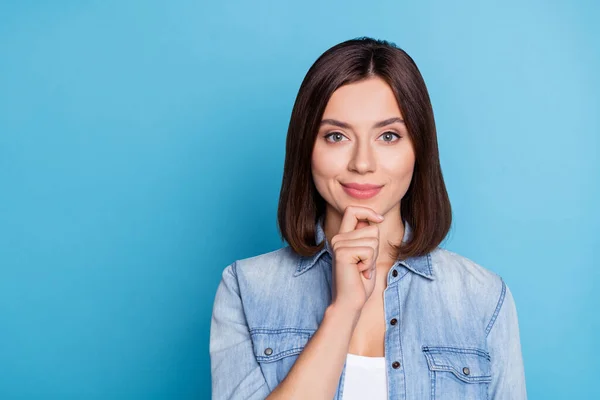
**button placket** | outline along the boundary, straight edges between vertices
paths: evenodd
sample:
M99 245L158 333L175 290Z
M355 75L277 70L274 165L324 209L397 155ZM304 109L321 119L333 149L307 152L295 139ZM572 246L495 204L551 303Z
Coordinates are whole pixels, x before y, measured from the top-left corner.
M402 272L399 268L400 264L396 263L388 273L388 285L384 291L384 311L385 319L390 325L386 327L385 334L385 348L388 372L393 377L394 385L388 380L388 393L391 398L399 398L406 385L406 378L404 373L402 361L403 353L401 338L400 319L400 299L399 278Z

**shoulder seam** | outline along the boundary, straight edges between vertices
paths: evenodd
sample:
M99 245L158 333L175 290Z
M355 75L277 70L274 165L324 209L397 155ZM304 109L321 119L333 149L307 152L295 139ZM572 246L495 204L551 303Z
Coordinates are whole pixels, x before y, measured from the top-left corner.
M237 279L237 260L235 260L232 264L231 271L233 276L234 275Z
M487 326L485 331L486 337L488 336L496 320L505 298L506 292L506 285L503 279L500 277L502 283L502 287L500 296L494 312Z
M223 280L225 280L225 276L226 274L231 275L232 278L234 283L233 282L234 287L233 288L237 295L240 296L239 285L237 273L237 260L236 260L225 268L223 272Z

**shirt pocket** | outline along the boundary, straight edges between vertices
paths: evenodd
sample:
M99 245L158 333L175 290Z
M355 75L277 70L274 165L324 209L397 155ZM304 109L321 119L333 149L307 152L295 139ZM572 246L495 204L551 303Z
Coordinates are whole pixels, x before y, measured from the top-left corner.
M488 352L481 349L470 347L430 346L423 346L422 350L427 361L431 382L431 399L446 399L450 400L459 399L488 399L488 386L492 379L491 372L491 360Z
M315 331L313 330L292 328L274 329L261 329L252 329L250 333L253 345L253 350L257 361L260 365L262 371L269 386L272 390L284 379L311 337Z

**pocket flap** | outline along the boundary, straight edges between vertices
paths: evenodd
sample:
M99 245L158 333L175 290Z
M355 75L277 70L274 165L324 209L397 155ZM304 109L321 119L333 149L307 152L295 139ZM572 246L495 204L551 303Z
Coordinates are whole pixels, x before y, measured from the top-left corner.
M447 371L452 373L459 379L468 383L487 382L491 382L491 363L489 353L483 350L475 348L454 347L444 346L423 346L422 349L426 357L429 369L435 371Z
M290 328L288 329L254 329L250 332L253 344L253 347L256 359L260 362L269 362L276 361L284 357L301 353L314 331L312 330Z

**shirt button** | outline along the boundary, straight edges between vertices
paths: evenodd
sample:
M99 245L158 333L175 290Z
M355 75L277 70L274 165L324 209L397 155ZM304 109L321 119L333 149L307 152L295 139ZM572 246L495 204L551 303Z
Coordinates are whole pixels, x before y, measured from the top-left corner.
M392 276L395 277L397 277L398 273L396 269L395 268L392 272Z
M470 373L470 371L468 367L464 367L463 369L463 373L466 375L469 375Z
M267 355L267 356L272 354L273 352L272 348L267 348L264 350L264 354Z
M394 369L398 369L400 367L400 363L398 361L394 361L392 364L392 366Z
M396 318L392 318L390 321L391 326L392 325L396 325L397 321L397 320Z

